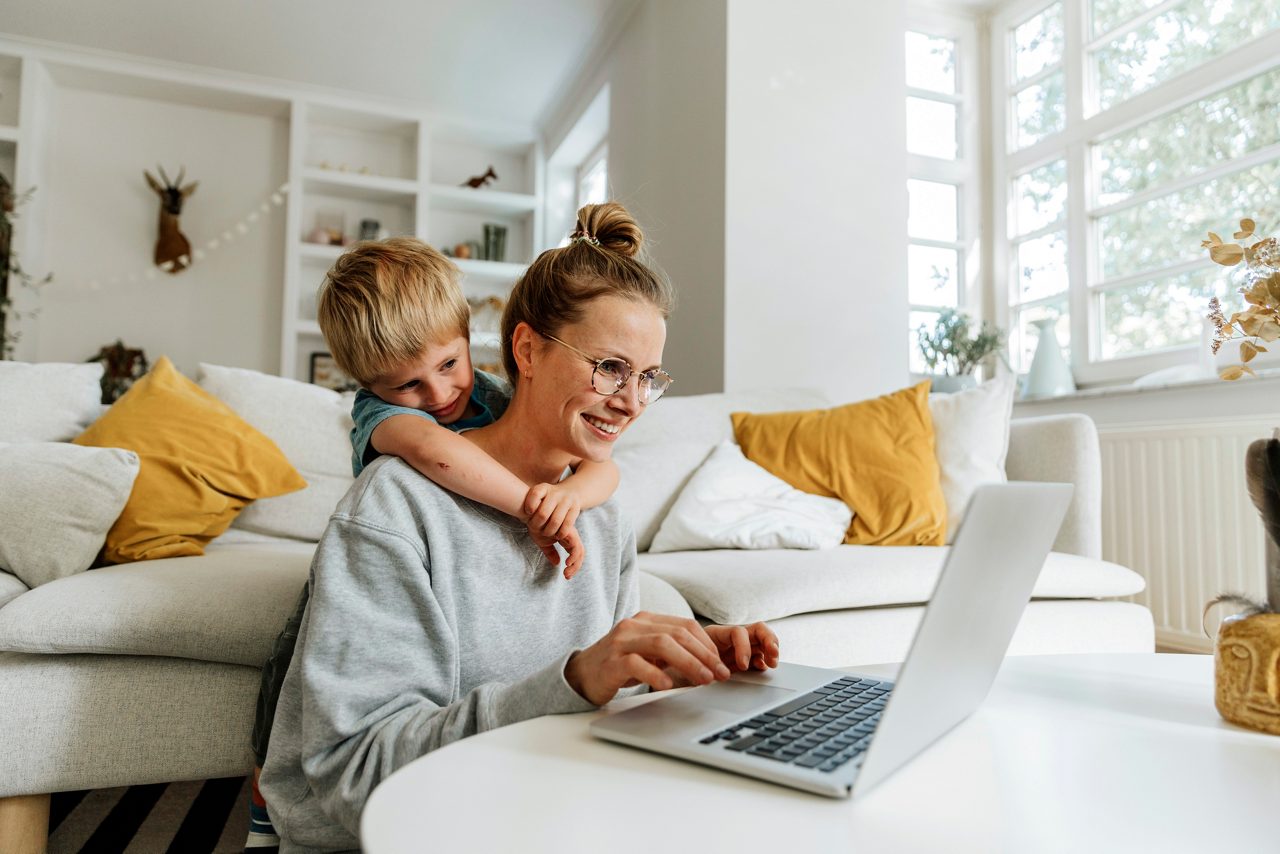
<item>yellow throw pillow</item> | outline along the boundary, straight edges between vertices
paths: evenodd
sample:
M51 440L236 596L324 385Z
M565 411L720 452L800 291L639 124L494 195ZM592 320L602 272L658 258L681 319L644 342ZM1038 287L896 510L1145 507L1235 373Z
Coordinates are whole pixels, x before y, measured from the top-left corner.
M847 544L884 545L942 545L945 539L947 514L935 452L934 430L928 404L928 381L878 398L829 409L770 414L732 413L735 436L746 457L803 492L841 498L855 513L845 538Z
M124 448L138 453L140 470L126 506L107 535L104 558L113 563L203 554L204 545L225 531L238 513L251 501L297 491L307 485L276 445L225 405L178 372L168 358L164 357L74 442L86 446Z

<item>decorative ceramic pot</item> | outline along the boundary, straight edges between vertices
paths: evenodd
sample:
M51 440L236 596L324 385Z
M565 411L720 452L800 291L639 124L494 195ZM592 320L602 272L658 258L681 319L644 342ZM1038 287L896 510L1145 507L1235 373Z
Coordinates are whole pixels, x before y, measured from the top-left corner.
M1228 617L1221 623L1215 649L1215 706L1223 718L1238 725L1280 736L1280 612Z
M1032 322L1039 330L1037 347L1023 389L1023 397L1028 399L1058 396L1074 392L1076 388L1071 370L1059 343L1054 327L1057 322L1055 318L1042 318Z
M977 387L977 378L971 374L961 375L929 375L931 383L930 389L931 393L953 393Z

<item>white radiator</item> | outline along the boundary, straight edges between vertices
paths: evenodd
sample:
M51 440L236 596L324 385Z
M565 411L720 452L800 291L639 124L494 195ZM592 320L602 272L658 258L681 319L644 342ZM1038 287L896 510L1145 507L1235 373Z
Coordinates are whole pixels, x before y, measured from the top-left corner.
M1280 416L1269 418L1099 427L1103 470L1103 558L1131 568L1147 578L1147 589L1131 600L1147 606L1153 614L1158 645L1175 650L1205 652L1213 650L1200 625L1204 603L1221 592L1239 592L1265 600L1264 532L1257 513L1246 493L1244 473L1245 450L1254 439L1270 437L1280 422Z

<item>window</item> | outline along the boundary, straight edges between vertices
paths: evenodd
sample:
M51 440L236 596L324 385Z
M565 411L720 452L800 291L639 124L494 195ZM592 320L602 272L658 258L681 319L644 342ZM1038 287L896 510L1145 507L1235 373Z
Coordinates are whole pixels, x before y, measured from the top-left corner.
M1263 233L1280 223L1280 5L1265 0L1042 0L1013 4L994 19L992 31L993 126L1004 147L995 164L996 210L997 303L1006 307L1013 365L1026 371L1037 343L1035 321L1050 315L1079 382L1126 380L1197 357L1208 299L1215 294L1239 306L1231 271L1210 262L1199 245L1206 231L1232 232L1239 218L1253 215Z
M977 269L977 234L979 197L976 92L977 31L972 21L938 12L913 12L906 35L907 137L910 176L907 187L909 207L907 259L908 268L910 368L917 374L927 370L917 346L919 328L932 328L941 309L966 306Z
M577 186L577 205L580 209L585 204L599 204L609 200L607 175L607 145L602 144L583 162L578 171Z

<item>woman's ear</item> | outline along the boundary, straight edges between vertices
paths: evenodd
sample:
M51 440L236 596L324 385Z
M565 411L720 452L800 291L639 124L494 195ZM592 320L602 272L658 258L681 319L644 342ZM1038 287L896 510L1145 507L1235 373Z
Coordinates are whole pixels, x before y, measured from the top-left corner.
M535 341L537 334L528 323L521 321L515 328L512 337L512 343L513 355L521 378L527 379L531 377L533 368Z

